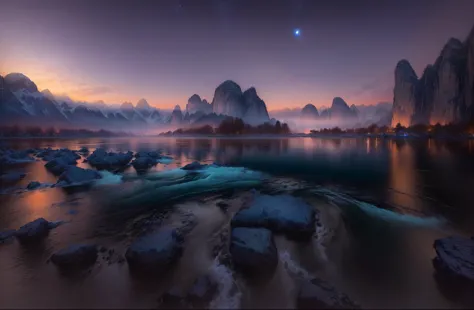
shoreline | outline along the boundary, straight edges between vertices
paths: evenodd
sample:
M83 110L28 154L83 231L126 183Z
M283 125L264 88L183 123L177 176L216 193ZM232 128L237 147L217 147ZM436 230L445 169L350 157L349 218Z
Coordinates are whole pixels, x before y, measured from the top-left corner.
M64 139L87 139L94 138L101 139L108 138L106 139L155 138L185 138L208 139L212 138L225 139L256 139L267 138L271 139L292 138L329 138L333 139L362 138L398 139L413 140L469 140L474 139L474 136L416 136L410 135L406 136L396 135L368 134L308 134L298 133L296 134L262 134L240 135L208 135L202 134L184 135L144 135L140 136L136 135L132 136L52 136L36 136L4 137L0 137L0 140L12 140L43 139L61 140Z

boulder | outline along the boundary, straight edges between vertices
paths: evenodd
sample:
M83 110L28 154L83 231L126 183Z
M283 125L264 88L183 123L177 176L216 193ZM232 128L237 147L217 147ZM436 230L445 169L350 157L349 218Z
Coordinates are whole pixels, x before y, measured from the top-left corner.
M289 237L300 238L307 238L311 237L315 230L314 224L315 220L315 210L301 199L288 195L278 195L274 196L264 195L257 195L249 207L241 209L233 218L231 222L232 227L262 227L267 228L275 232L286 233Z
M59 267L64 268L69 268L86 266L94 264L96 262L98 255L98 251L96 245L84 245L80 244L78 245L72 245L66 248L62 249L55 253L51 257L51 261Z
M435 240L434 247L437 255L433 261L434 267L441 273L455 277L471 281L474 281L474 240L468 238L455 236Z
M321 279L315 278L309 280L302 280L298 281L299 289L297 299L297 309L357 309L361 307L354 302L344 293L340 292L331 285Z
M11 164L26 163L31 162L36 160L34 158L30 156L30 152L28 150L22 151L11 150L7 150L1 153L0 154L0 164Z
M135 158L147 157L157 159L161 157L161 154L159 152L155 151L140 151L135 154Z
M142 157L144 156L136 158L132 163L132 166L138 171L144 171L156 165L157 163L157 159L152 157Z
M27 244L25 243L35 242L40 240L47 236L50 230L49 222L43 218L39 218L26 224L18 229L15 234L16 238L22 243Z
M41 183L36 181L34 181L30 182L27 186L28 191L29 190L33 190L39 188L41 185Z
M270 230L263 228L250 228L240 227L232 229L231 235L230 252L232 256L232 261L236 269L250 276L269 275L273 274L278 264L278 257L277 250L275 246L272 233Z
M147 272L156 272L160 273L168 270L171 265L178 260L182 253L181 242L182 240L174 229L165 229L160 231L151 233L141 237L134 241L127 250L125 256L131 269L139 270Z
M85 154L89 153L89 149L87 147L83 146L77 151L80 153Z
M101 179L102 177L97 171L89 169L84 169L79 167L73 166L69 166L59 177L56 186L62 187L87 185L98 179Z
M182 167L180 168L183 170L200 170L205 168L209 165L198 163L200 162L195 161Z
M0 231L0 244L6 242L10 240L15 236L16 232L15 230L7 230L3 231Z
M111 152L107 153L104 149L98 148L87 158L87 162L91 165L99 169L110 170L116 169L118 168L122 168L129 164L133 157L133 152L121 153L115 153Z
M49 161L45 164L45 168L52 173L56 175L60 175L70 167L74 165L76 165L76 160L70 157L58 157L60 158L55 158Z

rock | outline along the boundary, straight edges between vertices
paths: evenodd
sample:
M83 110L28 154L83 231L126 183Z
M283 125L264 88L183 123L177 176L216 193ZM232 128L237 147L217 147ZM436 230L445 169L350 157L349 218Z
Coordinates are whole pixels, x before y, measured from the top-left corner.
M198 163L200 162L195 161L182 167L180 168L183 170L200 170L205 168L209 165Z
M169 291L165 292L161 297L161 303L167 307L173 307L171 308L182 306L185 304L185 300L186 296L184 292L180 289L176 287L172 287Z
M241 209L233 218L231 222L232 227L264 227L276 232L281 232L286 234L291 237L298 238L310 238L314 232L315 210L301 199L288 195L278 195L274 196L264 195L257 195L249 207Z
M406 60L402 60L398 62L395 71L395 82L394 93L393 112L391 126L394 127L399 123L403 126L407 127L412 124L412 118L414 114L416 103L416 89L418 81L418 78L410 63Z
M297 308L300 309L359 309L360 307L345 294L337 290L328 283L318 278L315 278L309 281L307 280L299 280L299 291L297 299Z
M115 153L111 152L107 153L104 149L98 148L87 158L88 163L93 166L99 169L114 170L112 169L122 168L129 164L133 157L133 152L121 153Z
M76 164L76 160L71 158L72 157L59 157L61 158L57 158L53 159L45 164L45 168L52 173L56 175L60 175L70 167L71 167Z
M142 270L148 272L156 272L160 273L165 271L182 255L181 240L175 230L170 229L166 229L143 236L134 241L131 246L127 250L125 256L131 269Z
M10 240L15 236L16 232L15 230L6 230L4 231L0 231L0 244L3 243L4 243Z
M237 269L250 276L259 275L271 275L275 270L278 263L278 259L277 250L275 246L272 233L270 230L263 228L250 228L240 227L232 229L231 236L230 252L234 265Z
M98 255L98 251L96 245L72 245L68 247L63 249L62 249L55 253L51 257L51 261L59 267L64 268L69 268L87 266L95 263L97 259Z
M39 188L41 185L41 183L36 181L34 181L30 182L27 186L28 191L29 190L33 190Z
M0 183L15 183L19 181L25 177L27 175L24 173L15 172L12 172L8 173L0 175Z
M11 150L7 150L1 153L0 154L0 164L5 165L9 165L22 163L26 163L35 161L35 159L34 158L30 156L30 154L29 150L21 151Z
M189 290L187 298L193 301L204 301L211 300L215 294L218 288L217 283L211 279L208 275L204 275L197 278L190 290Z
M145 171L150 168L156 165L157 164L157 160L156 158L148 157L138 157L132 162L132 166L138 171Z
M26 224L18 229L15 235L18 240L22 243L27 244L25 243L35 242L40 240L47 236L50 230L49 226L49 222L43 218L39 218Z
M79 167L73 166L69 166L59 177L56 186L63 187L77 186L81 186L90 184L96 180L103 178L97 171L89 169L84 169Z
M265 102L258 96L255 88L251 87L244 92L243 95L245 107L245 112L243 118L246 123L253 125L258 125L269 121L270 120L268 112L266 106Z
M41 158L46 161L51 161L54 159L61 158L70 165L75 165L77 160L81 158L80 156L73 151L66 148L55 150L49 148L41 151L37 154L37 157Z
M319 114L317 108L312 104L307 104L301 111L301 118L310 120L314 120L319 119Z
M440 272L457 278L461 278L467 280L474 281L474 240L472 239L461 237L454 236L435 240L434 244L434 248L437 254L433 261L434 267Z

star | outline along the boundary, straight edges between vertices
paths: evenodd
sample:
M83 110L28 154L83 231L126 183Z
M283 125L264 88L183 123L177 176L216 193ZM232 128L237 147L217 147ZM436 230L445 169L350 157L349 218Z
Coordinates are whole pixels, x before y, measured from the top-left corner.
M298 29L294 29L294 33L293 31L295 37L299 37L301 34L301 30L297 28Z

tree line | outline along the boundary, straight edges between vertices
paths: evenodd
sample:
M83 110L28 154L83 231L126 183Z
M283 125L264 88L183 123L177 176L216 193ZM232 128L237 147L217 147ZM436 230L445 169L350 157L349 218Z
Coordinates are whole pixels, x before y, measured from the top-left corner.
M114 132L106 130L101 129L96 131L85 129L57 129L53 127L44 128L37 126L22 126L15 125L11 126L0 126L0 137L109 137L126 136L130 136L130 133L120 132Z

